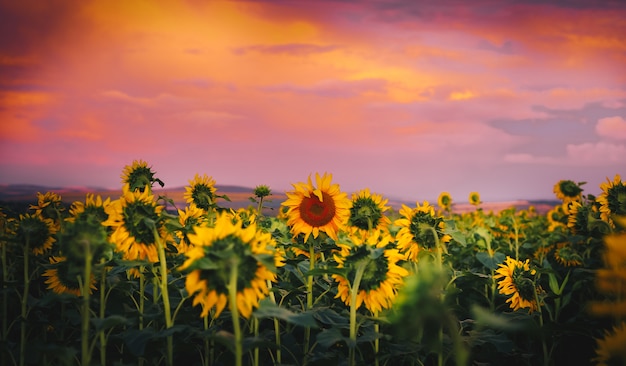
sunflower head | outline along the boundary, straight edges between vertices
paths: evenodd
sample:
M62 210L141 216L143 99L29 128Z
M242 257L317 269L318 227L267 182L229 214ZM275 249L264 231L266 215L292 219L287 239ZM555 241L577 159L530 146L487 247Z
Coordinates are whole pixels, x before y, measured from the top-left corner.
M24 214L20 216L16 232L16 240L23 245L28 244L30 250L34 255L43 255L47 250L51 249L53 244L56 240L54 236L57 232L57 228L52 219L46 218L36 214Z
M623 321L616 325L609 331L605 331L605 335L602 339L597 339L596 356L593 360L596 365L604 366L611 365L622 365L626 364L626 347L623 346L626 344L626 322Z
M39 192L37 194L38 201L38 205L32 205L28 208L31 210L35 210L35 214L39 215L44 218L52 219L56 227L57 225L57 230L60 229L60 223L63 218L65 214L65 208L63 205L61 196L59 194L52 192L47 192L43 194Z
M215 181L213 178L206 175L199 176L201 175L196 174L193 180L189 180L189 186L185 187L184 199L190 204L194 204L199 208L205 211L212 211L217 207L216 200L217 197L216 192Z
M581 255L567 242L557 244L554 254L556 261L565 267L570 267L581 266L583 263L583 259Z
M69 211L71 216L66 219L71 222L80 221L98 223L102 223L108 219L107 208L111 203L110 197L103 200L100 195L96 196L92 193L87 193L86 196L85 202L75 201L71 206Z
M451 240L451 236L444 233L445 229L445 222L441 216L436 216L434 208L425 200L421 206L417 203L415 208L411 208L405 205L403 205L399 212L402 217L394 222L400 229L396 235L398 248L406 254L408 259L415 261L420 249L431 250L435 248L438 242L442 243L447 243Z
M339 244L340 251L333 256L339 267L345 269L344 275L334 274L332 276L338 284L337 297L341 299L346 305L350 305L351 299L351 289L355 288L356 284L357 272L359 277L358 290L356 297L356 304L357 308L364 304L367 309L374 313L390 308L397 294L397 290L403 282L403 278L408 275L408 271L397 264L405 257L394 247L391 235L386 231L376 230L366 234L356 232L350 235L347 240Z
M194 227L205 226L208 224L208 218L205 214L205 212L192 203L183 210L179 209L178 212L178 221L181 227L174 233L180 240L177 246L178 253L182 253L186 252L191 244L188 235L193 233Z
M58 234L58 239L60 251L65 257L66 262L82 270L88 258L90 258L92 265L100 262L101 257L109 259L112 255L112 246L108 239L107 228L98 220L92 220L80 219L75 221L66 223L63 231Z
M358 230L364 231L375 230L386 230L390 222L389 218L384 214L390 207L386 205L388 201L387 199L383 199L381 195L377 194L371 194L369 189L364 189L352 195L352 205L348 222L349 226Z
M49 259L50 265L44 270L43 275L48 289L58 294L70 294L76 296L81 296L81 287L77 277L83 274L82 266L77 266L67 261L65 257L51 256ZM92 275L90 282L90 293L97 288L95 286L96 281L95 277Z
M133 191L137 190L141 192L147 189L151 192L152 186L156 181L162 188L165 184L159 179L154 177L156 173L148 165L148 163L142 160L134 160L132 165L126 165L121 176L123 185L128 185L130 190Z
M578 183L578 184L570 180L561 180L554 185L553 191L558 199L564 201L562 202L581 201L583 189L581 187L585 182Z
M616 174L612 182L607 177L607 182L601 184L602 193L596 198L600 206L601 219L613 225L612 216L616 215L621 216L626 215L626 184L622 182L619 174Z
M308 182L293 184L294 190L286 192L287 200L281 204L287 208L288 223L294 236L304 234L305 244L311 234L316 239L320 232L324 232L333 239L337 241L337 232L344 227L350 214L351 201L347 198L346 194L340 191L339 184L332 184L332 175L326 173L322 176L316 173L316 185L314 186L309 175Z
M449 192L441 192L439 196L437 201L439 206L441 210L448 211L451 209L452 203L452 198Z
M469 196L468 197L469 203L475 206L477 206L481 204L481 200L480 195L478 192L470 192Z
M263 198L268 196L271 195L271 190L269 186L265 185L259 185L255 187L254 192L255 197L259 198Z
M515 310L527 308L532 312L538 309L536 298L537 289L535 283L536 270L530 268L529 259L523 262L507 256L504 264L500 264L493 279L499 279L498 285L499 293L508 297L506 301L509 305L511 309Z
M187 259L179 269L189 272L187 276L185 286L188 293L194 297L193 305L202 304L202 316L208 315L210 310L215 307L214 318L219 316L229 300L229 284L232 273L236 273L237 307L242 317L249 318L253 309L258 306L261 299L268 295L267 280L275 281L275 267L282 265L282 257L279 251L275 251L275 243L270 234L257 230L257 226L253 223L243 229L241 221L233 220L232 216L226 213L222 213L217 216L214 227L196 227L193 234L188 235L193 246L185 253Z
M107 208L108 219L102 224L114 230L109 239L116 245L118 251L122 253L125 259L132 260L147 260L153 263L157 262L158 258L156 246L155 231L164 243L168 236L161 213L164 207L157 204L150 190L138 190L132 191L129 186L125 184L121 198L112 202Z

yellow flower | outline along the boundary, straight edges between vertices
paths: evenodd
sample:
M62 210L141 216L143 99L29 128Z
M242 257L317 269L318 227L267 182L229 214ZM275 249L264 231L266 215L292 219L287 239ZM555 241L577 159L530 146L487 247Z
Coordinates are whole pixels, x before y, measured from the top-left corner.
M244 229L240 220L233 220L232 216L226 213L222 213L217 216L214 227L195 227L195 233L188 235L193 246L185 253L187 259L179 269L190 271L186 278L185 286L189 295L194 297L193 302L194 306L202 304L202 311L201 316L207 316L211 308L215 307L214 317L218 317L228 303L228 287L231 271L236 265L237 275L237 307L242 317L249 318L253 309L259 305L259 301L269 294L267 281L275 281L275 267L283 265L282 258L279 251L275 251L275 243L270 234L257 230L256 222L251 224Z
M475 206L477 206L481 204L480 194L477 192L470 192L468 200L469 200L469 203Z
M36 255L43 255L47 250L51 249L53 244L57 240L53 237L57 232L57 228L52 219L46 218L36 214L24 214L19 217L18 227L16 231L17 241L24 245L28 241L29 248L32 253Z
M392 238L388 232L377 230L370 234L356 233L350 235L351 244L339 243L340 252L334 255L339 268L349 268L346 277L336 274L331 275L339 283L336 298L340 298L346 305L350 306L350 289L354 284L357 267L363 264L364 270L356 299L356 307L359 308L362 304L373 313L377 313L384 309L390 308L397 295L397 290L403 283L403 279L408 275L408 271L397 264L404 256L396 249L389 248Z
M596 357L593 360L596 364L601 366L610 365L622 365L626 364L626 322L621 322L620 324L613 327L612 331L605 332L605 337L601 339L597 339Z
M158 257L154 232L155 227L164 244L168 237L167 232L162 224L161 213L164 207L157 204L150 190L137 191L131 191L128 185L124 185L121 198L111 203L107 208L108 220L102 223L106 226L111 226L113 230L110 239L127 260L146 260L153 263L158 262Z
M607 177L607 182L601 184L600 187L603 192L597 197L597 201L600 205L600 215L601 219L611 224L612 226L612 215L619 215L621 216L626 215L626 184L623 183L619 174L616 174L612 182Z
M617 319L622 318L626 316L626 300L623 295L623 292L626 287L626 232L609 234L604 237L605 250L604 259L604 268L598 269L596 273L596 286L598 291L606 295L607 299L602 302L593 302L591 305L591 313L598 315L610 315ZM615 221L626 228L626 216L616 216Z
M190 185L185 187L184 199L190 204L193 203L199 208L206 211L213 210L216 206L216 194L215 181L213 178L206 175L201 176L196 174L193 180L188 181Z
M530 313L537 310L538 306L536 300L536 290L534 280L536 272L534 269L530 269L529 260L523 262L507 256L504 264L500 264L493 279L501 279L498 283L499 293L508 296L507 302L511 309L515 310L528 308Z
M38 205L30 205L29 209L34 210L36 215L39 215L43 218L52 219L54 223L57 230L60 230L60 224L65 207L63 207L62 203L62 199L60 195L56 193L52 192L46 192L45 194L37 193L38 201Z
M80 284L77 278L77 275L82 275L81 271L83 267L71 268L65 257L51 256L49 260L51 267L44 271L43 275L46 279L47 288L58 294L71 294L77 296L81 296L81 289ZM97 288L95 286L96 280L92 273L90 284L90 293ZM80 272L76 272L77 269Z
M126 165L121 176L123 185L128 185L130 190L133 191L138 190L142 192L146 189L151 190L153 183L158 182L162 188L165 184L159 179L154 177L155 173L148 165L148 163L142 160L134 160L132 165Z
M561 180L555 184L553 188L553 192L555 193L556 197L566 203L574 201L580 201L582 197L582 188L580 188L580 184L576 184L576 183L570 180Z
M421 206L417 202L415 208L411 208L405 205L402 206L399 212L402 217L393 223L401 228L396 235L397 243L398 248L405 254L409 260L417 261L418 252L421 248L430 250L435 248L436 242L433 229L437 236L437 240L442 244L450 242L452 236L444 234L445 224L441 216L436 216L434 208L425 200Z
M176 231L175 235L180 239L177 249L179 253L185 253L191 244L188 235L193 233L193 228L199 226L204 226L209 222L204 210L198 208L195 204L191 203L189 206L185 207L185 211L178 209L178 220L181 226L181 229Z
M378 194L371 194L368 188L366 188L352 195L352 206L350 209L350 216L347 224L352 228L359 231L380 230L387 230L388 226L391 222L384 212L391 208L385 204L389 201Z
M438 205L441 209L445 211L449 211L451 209L452 203L452 199L450 193L446 192L441 192L439 196L438 197Z
M66 220L74 223L77 219L94 220L102 223L108 219L108 215L106 212L107 208L111 203L110 197L103 201L100 195L96 196L92 193L87 193L86 198L84 203L80 201L75 201L71 206L69 211L71 216Z
M338 184L331 184L332 175L326 173L322 176L316 173L316 181L317 187L313 186L310 175L307 183L301 183L293 184L294 191L285 192L288 198L282 205L289 208L287 213L289 225L294 236L303 233L305 244L311 234L317 239L320 231L324 232L333 239L337 240L337 232L344 227L349 217L351 204L345 193L341 192Z
M558 244L554 254L555 259L563 266L568 267L580 266L583 264L583 260L579 253L567 242L563 242Z

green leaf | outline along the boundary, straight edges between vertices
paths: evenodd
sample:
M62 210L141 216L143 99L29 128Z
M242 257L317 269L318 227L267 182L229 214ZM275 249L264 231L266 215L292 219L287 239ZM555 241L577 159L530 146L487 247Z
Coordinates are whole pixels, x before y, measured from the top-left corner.
M96 333L113 327L119 325L124 325L128 323L128 321L125 317L118 315L112 315L105 318L100 319L96 318L91 319L91 321L94 326Z
M336 274L341 276L345 278L348 274L350 269L346 268L328 267L330 268L316 268L312 270L307 271L304 276L316 276L328 274Z
M280 307L267 299L265 299L260 302L259 307L254 311L253 315L259 319L268 318L277 318L292 324L303 327L318 328L318 326L313 316L310 312L296 313L282 307Z
M492 257L486 252L480 252L475 255L479 262L489 269L493 270L497 269L499 264L503 262L506 258L504 254L499 252L495 252Z
M153 328L146 328L142 330L130 329L125 331L121 333L121 337L125 343L129 350L133 355L138 357L143 356L145 352L145 348L148 342L155 337L156 333Z
M324 330L317 334L316 340L321 346L325 348L329 348L337 344L342 342L350 346L350 345L354 346L351 341L349 337L344 336L339 328L329 328Z

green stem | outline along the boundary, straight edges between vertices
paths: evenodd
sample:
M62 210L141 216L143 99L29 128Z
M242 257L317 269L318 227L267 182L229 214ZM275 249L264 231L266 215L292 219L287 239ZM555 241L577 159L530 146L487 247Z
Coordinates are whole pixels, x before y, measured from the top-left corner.
M308 274L307 279L307 299L306 310L309 310L313 308L313 276ZM314 270L315 266L315 241L311 241L309 244L309 260L310 264L309 269L310 271ZM309 351L309 345L311 328L307 326L305 329L304 352L304 355L308 355Z
M375 362L375 366L379 366L379 356L378 358L380 344L379 346L379 337L376 337L374 341ZM373 312L373 316L375 319L374 329L377 336L380 334L379 314L378 311L374 311L376 312Z
M144 316L145 294L145 266L141 265L139 268L139 320L138 324L139 330L143 330L144 326ZM143 366L144 362L144 358L139 356L138 362L138 366Z
M204 366L208 366L213 362L212 357L210 357L211 348L210 346L210 342L206 336L205 335L204 344L204 360L203 364ZM206 334L209 328L208 314L203 317L203 322L205 334Z
M253 318L253 324L254 334L255 338L258 338L259 334L259 321L257 317ZM255 346L253 354L253 362L254 366L258 366L259 364L259 348Z
M545 329L544 328L544 324L541 304L540 304L536 288L532 288L535 294L535 300L536 302L539 315L539 319L541 334L542 347L543 357L543 364L544 366L548 366L549 364L549 356L548 352L547 345L544 333Z
M281 338L280 333L280 324L278 318L275 317L274 320L275 342L277 346L276 355L276 360L278 364L282 364ZM267 280L267 284L269 291L269 295L271 300L273 304L276 304L276 300L274 292L272 290L272 282L269 280Z
M356 365L355 360L355 353L357 333L357 324L356 320L357 306L356 304L361 280L369 260L364 260L359 262L356 268L355 278L353 282L350 286L350 336L351 344L349 348L349 364L352 366Z
M83 299L82 304L82 316L81 339L81 364L84 366L88 366L91 361L91 353L89 349L89 335L90 313L90 290L92 266L92 259L91 246L89 240L86 240L81 243L84 245L85 255L85 263L82 281L79 277L79 282L81 282L81 290Z
M25 244L23 248L24 253L23 258L24 256L24 286L23 293L21 301L21 316L20 339L20 358L19 365L24 366L25 362L26 331L27 304L29 289L30 278L29 273L29 255L30 247L29 249L30 236L26 234L26 239Z
M164 246L156 228L153 228L154 235L159 257L160 270L161 278L160 285L163 303L165 320L166 329L171 328L173 324L172 319L170 302L168 290L168 278L167 265ZM173 337L171 334L166 337L167 347L167 365L172 366L173 364Z
M242 366L242 349L243 351L242 342L242 334L239 319L239 313L237 305L237 287L238 267L239 261L237 257L233 257L231 261L230 275L228 284L229 306L232 319L235 342L235 366Z
M3 294L7 294L7 280L8 276L7 259L6 261L7 255L6 250L7 242L2 241L4 242L0 242L1 252L2 276L2 288ZM6 296L2 296L2 330L1 339L2 343L6 342L8 338L8 324L7 320L8 304L8 296L4 295ZM5 352L2 352L2 357L1 362L3 365L6 364L6 356ZM4 235L4 229L0 234L0 235Z
M106 266L104 266L105 259L101 260L102 269L100 285L100 301L99 316L101 320L104 319L106 312L106 295L105 291L106 287ZM100 344L100 365L106 365L106 350L107 338L105 333L102 329L99 334Z

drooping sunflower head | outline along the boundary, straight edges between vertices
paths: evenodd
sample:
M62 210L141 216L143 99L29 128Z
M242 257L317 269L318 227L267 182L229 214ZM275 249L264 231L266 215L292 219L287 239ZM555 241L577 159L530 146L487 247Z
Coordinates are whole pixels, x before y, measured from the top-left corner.
M39 215L44 218L52 219L58 229L60 229L60 223L65 213L65 208L63 205L61 196L59 194L52 192L47 192L43 194L39 192L37 194L38 201L38 205L32 205L28 208L31 210L35 210L35 214Z
M351 303L351 289L356 287L357 272L360 276L356 298L356 307L359 308L362 304L373 313L377 313L384 309L390 308L397 295L397 290L402 284L404 279L408 274L407 270L397 264L405 258L398 250L393 248L392 236L386 231L376 230L370 233L355 232L349 236L348 242L338 244L341 250L333 256L339 268L346 268L345 275L333 274L332 276L338 284L336 297L341 299L348 307Z
M175 234L180 240L177 249L179 253L184 253L188 250L191 243L188 237L189 234L193 233L194 227L205 226L208 222L208 218L205 214L205 211L197 207L195 204L191 203L184 210L178 209L178 220L181 227Z
M263 198L268 196L271 195L271 190L269 186L265 185L259 185L255 187L254 192L255 197L259 198Z
M65 257L51 256L49 259L50 264L47 269L43 272L43 276L48 289L58 294L70 294L76 296L81 296L81 287L77 277L82 274L82 266L76 266L67 261ZM95 287L96 280L92 273L92 276L90 282L90 294L97 288Z
M159 179L155 177L156 172L154 172L147 162L140 160L134 160L132 165L126 165L121 176L122 180L122 185L128 185L130 190L133 191L137 190L141 192L145 190L152 190L152 186L156 181L162 188L165 184Z
M107 208L108 219L102 224L112 228L113 232L109 238L116 246L118 251L122 253L125 259L132 260L146 260L154 263L158 261L154 229L163 241L167 240L168 234L164 227L161 213L164 207L157 204L150 190L139 190L131 191L128 185L125 185L120 199L113 201Z
M243 229L241 221L233 220L232 216L226 213L222 213L217 216L214 227L196 227L194 234L189 234L189 238L193 246L184 254L188 257L179 270L189 271L185 284L187 292L194 297L193 305L202 304L202 316L207 316L211 308L216 307L213 317L218 317L229 301L229 292L231 281L236 278L236 304L240 314L245 318L249 318L254 308L258 306L261 299L268 295L267 280L274 281L276 268L284 263L279 251L275 251L275 243L270 234L258 230L255 223Z
M102 258L111 259L114 246L109 242L108 237L107 229L98 218L94 220L81 219L73 221L66 222L64 229L58 235L59 249L70 265L79 268L83 268L87 260L90 260L92 265L99 263Z
M468 197L469 203L475 206L477 206L481 204L481 200L480 195L478 192L470 192L469 196Z
M405 205L402 206L399 212L402 217L393 223L401 228L396 235L397 243L399 249L406 254L408 259L415 261L420 249L431 250L435 248L438 242L442 244L448 243L451 239L450 235L444 233L445 227L445 222L441 216L436 216L434 208L425 200L422 205L416 203L416 208L411 208Z
M557 244L554 254L556 261L565 267L570 267L581 266L583 263L583 259L576 249L571 246L569 242L563 242Z
M93 193L87 193L86 196L85 202L75 201L71 206L69 211L71 216L66 219L71 222L81 221L102 223L108 219L107 208L111 203L110 197L103 200L100 195L95 196Z
M597 197L597 201L600 205L601 219L612 224L612 216L617 215L622 216L626 215L626 184L622 182L619 174L616 174L612 182L607 177L607 182L601 184L602 193Z
M600 339L597 339L596 356L593 360L595 364L600 366L617 365L622 365L626 364L626 347L623 346L626 344L626 322L622 322L612 327L612 331L606 331L604 337Z
M438 197L438 206L439 206L441 210L448 211L451 209L452 203L452 198L449 192L441 192L439 196Z
M391 222L384 212L391 208L385 204L389 201L378 194L371 194L368 188L366 188L352 195L352 206L350 209L350 216L348 221L348 225L353 228L364 231L375 230L386 230L388 226Z
M562 202L581 201L583 189L581 187L582 183L576 183L570 180L561 180L554 185L553 191L558 199L564 201Z
M34 214L24 214L20 216L16 232L16 240L23 245L27 244L31 252L36 255L43 255L47 250L51 249L53 244L56 240L55 235L57 232L57 228L52 219L44 218L40 215Z
M216 202L216 192L215 181L213 178L206 175L199 176L201 175L196 174L193 180L189 180L189 186L185 187L184 199L190 204L192 203L202 210L209 211L213 210L217 207Z
M567 227L575 234L590 236L594 236L599 234L602 227L597 224L603 223L604 227L609 225L598 220L598 213L593 205L588 204L584 204L579 201L572 201L567 205L568 219Z
M317 239L320 231L324 232L330 237L337 241L337 234L340 229L344 228L350 215L351 202L347 197L345 193L341 192L339 185L332 183L332 175L325 173L322 177L316 172L316 186L314 186L309 175L308 182L293 184L294 190L286 192L287 200L281 204L289 209L286 214L288 218L288 223L294 236L302 233L305 237L303 241L307 242L310 235Z
M528 308L530 313L538 309L536 298L536 291L535 280L536 270L530 268L529 259L523 262L507 256L504 264L500 264L493 279L499 279L498 285L499 293L508 297L506 301L512 310L524 309Z

